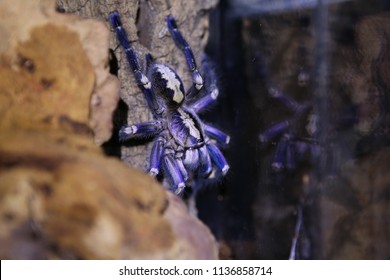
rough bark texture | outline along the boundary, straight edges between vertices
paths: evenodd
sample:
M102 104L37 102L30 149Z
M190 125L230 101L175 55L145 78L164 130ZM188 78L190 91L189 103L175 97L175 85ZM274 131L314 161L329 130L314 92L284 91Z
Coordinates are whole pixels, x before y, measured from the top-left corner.
M96 144L101 144L110 137L112 128L112 113L118 102L119 81L108 72L108 30L102 22L73 15L66 15L55 12L55 2L50 0L34 1L12 1L0 1L0 77L0 259L45 259L49 258L106 259L203 259L217 258L217 249L215 241L209 230L197 219L189 215L182 201L163 189L157 182L142 172L124 165L119 159L108 158Z
M98 1L79 0L75 1L57 0L57 4L60 10L70 13L75 13L85 17L90 17L103 20L109 29L108 17L109 13L116 10L120 13L122 21L130 41L137 52L141 65L144 66L144 55L149 52L158 61L172 66L182 78L187 90L191 84L191 77L183 54L175 45L170 36L165 19L170 13L176 18L181 31L192 48L198 63L200 66L200 58L208 38L208 11L217 4L217 0L188 1L180 0L168 1L164 0L148 1L127 0L121 1L114 0ZM151 120L152 116L147 107L146 101L142 93L136 84L130 70L122 48L118 46L118 42L113 31L110 38L110 47L114 50L119 66L118 76L121 83L120 96L128 107L127 120L118 120L119 125L137 123ZM151 143L143 143L139 145L127 145L122 147L121 154L122 159L128 164L146 170L151 147Z

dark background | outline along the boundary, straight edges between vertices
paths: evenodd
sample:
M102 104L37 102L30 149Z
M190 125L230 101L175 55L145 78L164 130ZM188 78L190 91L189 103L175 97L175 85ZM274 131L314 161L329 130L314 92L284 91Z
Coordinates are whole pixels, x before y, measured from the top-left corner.
M232 169L225 179L214 187L208 187L198 194L199 216L211 229L221 244L221 257L236 259L288 259L292 251L297 259L386 259L390 258L389 241L389 180L386 176L389 151L387 91L390 32L389 2L385 1L335 1L340 3L326 5L321 1L312 1L312 6L290 6L301 1L273 1L274 5L260 5L268 1L257 1L257 5L245 5L251 1L221 1L218 7L211 15L210 39L206 50L217 63L221 92L219 103L203 117L230 134L232 141L224 152ZM271 168L276 142L264 146L258 140L259 134L276 122L291 117L291 113L268 95L267 87L270 83L300 102L310 102L319 118L319 132L316 139L321 147L321 159L314 161L309 159L301 163L296 170L274 172ZM305 81L298 81L298 75L303 72L309 75ZM292 243L296 234L297 248L292 250ZM296 228L298 220L302 225Z

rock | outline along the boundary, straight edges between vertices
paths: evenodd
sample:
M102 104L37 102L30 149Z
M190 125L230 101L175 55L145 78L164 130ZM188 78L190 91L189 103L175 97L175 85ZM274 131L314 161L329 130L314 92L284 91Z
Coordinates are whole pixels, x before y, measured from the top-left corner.
M7 252L6 258L30 258L21 247L18 251L18 240L32 244L41 243L41 250L27 253L45 258L119 259L151 257L149 252L167 250L175 241L169 225L162 216L168 203L163 190L158 184L140 172L126 167L117 160L103 157L101 153L80 143L73 146L79 139L72 137L65 138L61 135L32 132L15 131L1 136L1 174L0 179L2 224L1 228L2 250ZM141 243L140 239L149 240Z
M18 131L0 135L0 253L1 259L44 259L48 258L107 259L203 259L216 258L217 252L215 241L210 232L201 222L189 215L184 203L166 191L154 180L140 171L130 168L113 158L107 158L78 136L66 137L60 134L16 130Z
M188 214L187 206L182 203L181 199L170 192L168 192L168 199L170 207L169 206L164 214L164 216L170 223L175 236L180 236L175 245L176 250L172 250L174 255L169 258L177 258L176 255L180 256L184 255L184 258L205 259L217 259L219 253L213 236L207 227L199 220Z
M35 3L28 1L20 1L12 4L13 8L9 9L10 1L2 1L0 8L5 16L0 19L0 26L8 26L9 29L1 28L0 33L3 39L0 43L2 55L0 70L3 80L0 86L1 96L1 103L5 105L0 113L2 117L0 121L0 128L13 128L17 126L31 127L42 129L50 128L79 133L89 133L94 132L96 144L101 144L110 138L112 129L112 113L116 107L119 98L118 93L119 83L108 71L107 66L108 31L101 22L89 20L83 20L75 16L66 16L56 13L54 9L54 1L42 1Z

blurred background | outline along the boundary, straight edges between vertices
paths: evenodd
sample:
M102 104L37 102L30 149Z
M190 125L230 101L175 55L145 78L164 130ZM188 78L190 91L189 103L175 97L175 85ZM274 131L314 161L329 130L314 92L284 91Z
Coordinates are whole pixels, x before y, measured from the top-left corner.
M213 259L223 259L390 259L390 100L390 2L386 0L208 0L201 1L168 0L59 0L21 1L1 0L0 5L0 31L3 39L0 45L0 258L7 259ZM199 64L204 49L214 63L219 82L220 94L214 107L200 115L201 119L228 133L231 138L230 144L222 150L230 166L227 176L200 189L196 196L197 217L190 215L182 201L143 172L147 169L152 143L151 139L122 143L118 141L118 129L125 124L145 122L152 118L144 97L129 71L129 66L107 17L114 9L121 14L124 28L143 66L145 54L150 52L159 62L170 64L182 78L185 88L189 88L191 80L185 58L175 45L166 27L167 14L174 15Z
M217 106L203 117L230 133L232 141L225 153L232 170L217 187L206 188L198 194L199 216L211 229L222 245L221 258L247 259L388 259L390 255L390 208L390 178L388 168L390 161L389 108L390 68L390 5L388 1L304 0L276 1L258 0L254 1L222 0L210 16L210 37L206 50L216 63L220 79L221 95ZM290 125L288 129L278 131L277 124L287 120ZM272 137L267 141L259 141L260 134Z

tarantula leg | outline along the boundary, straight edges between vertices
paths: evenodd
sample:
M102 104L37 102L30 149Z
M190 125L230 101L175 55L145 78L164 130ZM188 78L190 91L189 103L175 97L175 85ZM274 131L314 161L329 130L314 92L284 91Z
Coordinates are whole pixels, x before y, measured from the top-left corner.
M135 52L129 41L128 41L126 33L122 25L118 12L112 12L109 16L110 22L114 29L118 40L124 49L128 61L131 69L138 84L141 88L144 94L147 101L149 107L155 115L161 114L162 109L157 101L149 80L146 76L142 71L137 57Z
M292 98L281 91L273 87L270 87L268 90L270 95L274 98L279 100L285 107L294 112L298 111L300 110L302 105L297 102Z
M218 89L214 89L216 90L210 92L206 95L199 99L191 103L190 105L193 110L198 113L199 112L206 108L211 104L215 102L219 94L219 93Z
M206 95L211 95L209 96L213 98L209 98L209 103L207 102L200 110L207 106L215 101L219 94L219 91L217 83L218 78L216 73L215 71L215 67L211 61L208 58L206 54L202 54L202 65L204 76L204 86L206 93ZM191 88L186 94L187 101L191 103L193 103L198 99L197 95L200 91L194 89L192 86Z
M207 136L208 136L216 140L218 144L225 145L229 144L230 140L230 136L227 134L216 128L212 126L206 125L204 125L204 130Z
M183 177L184 181L187 181L189 177L188 173L185 167L182 159L176 157L176 161L180 171Z
M289 137L283 136L285 137L282 137L277 146L275 154L273 163L272 164L273 169L277 171L281 170L285 166L287 150L288 145Z
M164 140L162 137L158 137L155 141L152 148L150 159L149 174L154 177L158 174L159 174L161 161L162 156L164 149Z
M310 144L310 154L311 158L315 161L320 159L321 153L321 147L318 145L314 143Z
M291 126L291 122L289 120L285 120L276 124L269 128L265 131L259 135L259 140L264 143L264 142L268 142L272 140L276 137L284 132Z
M207 177L211 174L212 170L212 165L209 153L206 147L204 146L199 149L200 173L201 174L205 176L203 177Z
M122 25L122 23L119 15L118 12L112 12L109 16L110 22L114 29L117 36L118 40L122 46L125 50L126 55L131 68L134 72L136 71L140 71L140 67L139 62L135 53L135 52L127 38L127 35Z
M146 122L145 123L141 123L128 126L122 126L122 127L119 132L119 141L123 141L136 138L146 138L155 135L161 131L161 128L158 122Z
M295 145L293 143L289 142L288 144L287 142L286 153L286 158L285 165L287 169L291 170L295 169L296 165L295 149Z
M167 25L171 35L177 47L181 49L183 52L187 61L187 63L192 73L192 77L193 83L196 89L199 90L203 87L203 79L199 72L197 68L196 62L192 51L191 48L178 29L177 24L173 16L169 15L167 19Z
M206 95L201 98L202 99L197 99L194 94L189 95L188 98L193 105L196 112L201 111L206 108L211 104L215 102L219 95L219 90L217 84L217 76L214 70L214 67L205 54L203 54L202 59L202 65L205 77L205 81L204 82L206 91Z
M306 143L308 142L300 141L296 141L295 144L295 148L296 152L299 157L299 161L300 160L310 151L311 153L311 144Z
M211 158L219 169L221 170L223 175L224 175L228 172L229 168L230 168L225 159L222 153L216 145L212 143L209 143L205 146L207 146L207 149Z
M299 141L295 141L295 151L299 161L303 160L304 158L308 156L314 161L318 160L321 152L320 146L317 143L313 142Z
M146 54L145 55L146 67L146 71L147 73L149 69L152 64L153 64L154 60L153 56L149 53L148 53Z
M172 183L175 187L174 194L178 195L184 190L185 186L185 181L182 174L179 166L173 155L174 154L167 154L163 156L163 161L164 167L169 178Z

